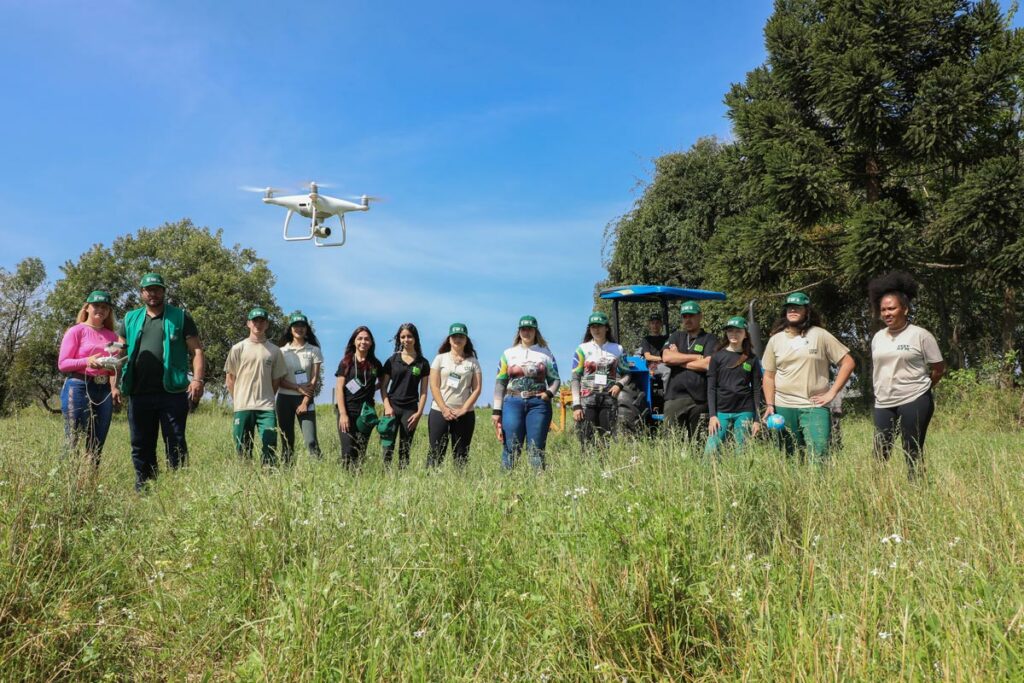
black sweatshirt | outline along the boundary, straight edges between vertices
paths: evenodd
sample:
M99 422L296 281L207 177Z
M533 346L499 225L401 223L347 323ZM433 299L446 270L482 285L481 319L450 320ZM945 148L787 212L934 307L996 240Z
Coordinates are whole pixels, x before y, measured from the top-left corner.
M710 415L714 415L718 412L728 413L755 412L761 401L761 391L762 369L757 357L751 357L741 364L737 364L741 354L726 349L722 349L712 354L707 374L708 384L707 394Z

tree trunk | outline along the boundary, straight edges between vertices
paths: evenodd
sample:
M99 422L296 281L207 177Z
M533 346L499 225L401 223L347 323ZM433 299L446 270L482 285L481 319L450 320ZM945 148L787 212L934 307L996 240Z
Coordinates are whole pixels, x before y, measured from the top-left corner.
M881 191L881 168L879 163L874 154L869 154L865 162L866 185L865 185L867 200L870 203L875 203L880 199Z

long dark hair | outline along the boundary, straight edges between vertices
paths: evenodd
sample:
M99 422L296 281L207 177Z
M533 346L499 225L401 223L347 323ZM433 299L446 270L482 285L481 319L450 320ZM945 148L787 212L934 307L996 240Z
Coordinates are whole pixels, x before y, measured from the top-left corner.
M745 334L741 344L741 353L737 361L731 367L738 367L754 356L751 340L748 332L744 330ZM730 343L727 336L723 336L719 341L719 349L726 350Z
M371 345L366 359L373 365L380 364L375 354L375 339L370 329L364 325L356 327L352 333L346 345L344 354L341 365L342 373L347 374L352 367L354 361L355 347L355 338L362 332L366 332L369 336L371 340Z
M617 343L614 333L610 325L604 325L606 328L606 342L611 343ZM588 325L583 336L583 342L585 343L593 339L590 329L590 325Z
M291 343L294 339L291 328L293 326L290 324L282 331L277 340L277 346L284 347ZM307 328L306 341L309 344L320 348L321 346L316 336L310 323L306 322L305 324Z
M796 326L802 336L813 326L821 327L822 323L820 315L812 305L809 304L805 306L807 313L803 321ZM770 334L773 335L786 329L789 325L785 313L785 305L782 310L782 314L773 324Z
M470 338L468 335L462 335L466 337L465 354L466 357L477 357L477 354ZM450 341L451 335L447 335L438 350L438 354L447 353L451 351L451 343Z
M412 323L404 323L400 325L393 338L395 353L400 353L402 349L400 338L402 332L408 330L414 338L414 349L417 358L422 357L422 351L419 333L417 327Z
M880 317L880 304L883 297L891 295L896 297L904 308L909 312L911 300L916 297L919 290L919 285L915 279L907 273L899 271L895 271L871 280L868 286L868 294L872 310L876 317Z

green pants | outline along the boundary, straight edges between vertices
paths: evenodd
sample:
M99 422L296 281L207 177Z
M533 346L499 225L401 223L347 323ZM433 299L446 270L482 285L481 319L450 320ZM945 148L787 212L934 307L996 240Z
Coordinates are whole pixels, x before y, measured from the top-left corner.
M751 424L757 418L753 412L745 412L733 413L717 412L716 416L720 423L720 429L714 434L710 436L706 444L705 451L706 456L713 454L724 442L731 433L738 448L742 447L750 432Z
M252 457L254 431L258 430L261 443L261 457L263 464L277 465L277 424L275 410L243 410L234 412L232 433L234 438L236 450L239 456Z
M785 425L780 435L780 446L784 448L788 455L793 455L797 449L806 450L810 460L823 460L828 457L831 428L831 415L828 407L794 408L777 406L775 412L784 418Z

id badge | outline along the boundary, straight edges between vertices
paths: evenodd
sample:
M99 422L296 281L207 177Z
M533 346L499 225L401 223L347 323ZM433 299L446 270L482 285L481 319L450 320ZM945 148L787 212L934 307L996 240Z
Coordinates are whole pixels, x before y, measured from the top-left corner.
M458 389L460 384L461 376L460 374L453 373L449 373L448 377L446 381L446 385L450 388L454 389Z
M594 378L594 382L595 386L602 387L606 386L608 383L608 375L605 373L597 373Z
M362 388L362 384L356 379L352 379L344 386L349 393L354 394L358 392Z
M294 383L300 385L308 383L308 377L306 372L301 370L294 373Z

